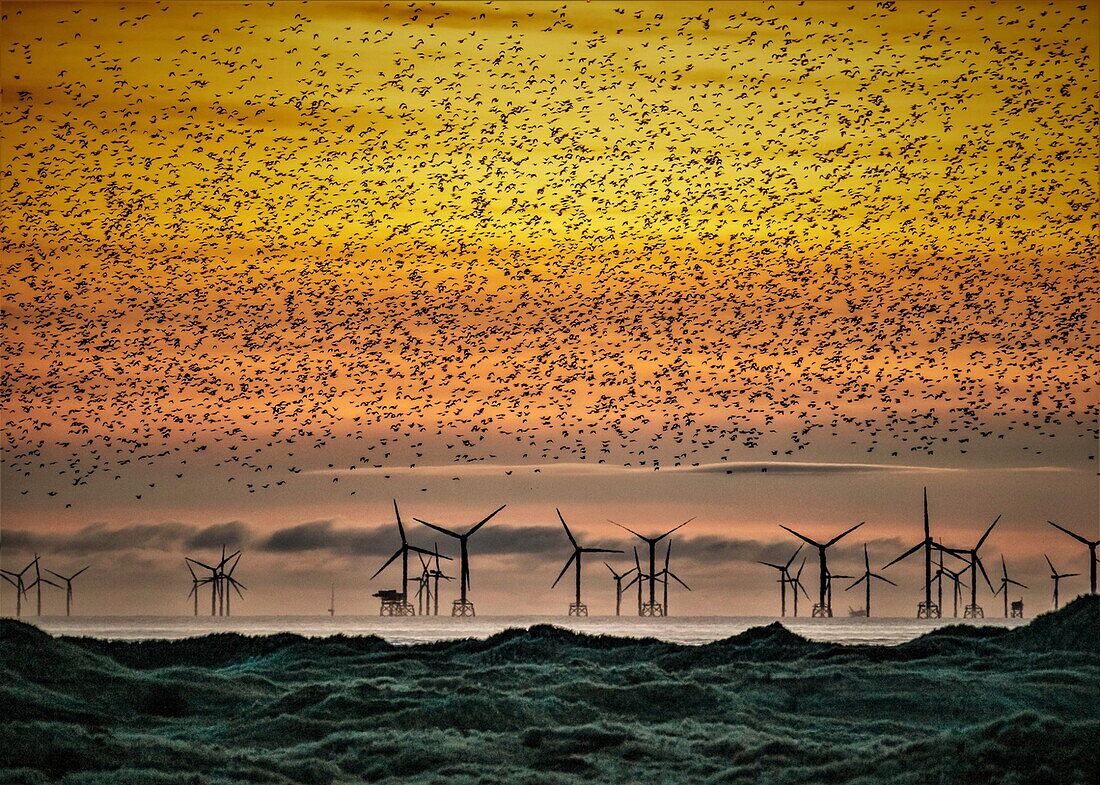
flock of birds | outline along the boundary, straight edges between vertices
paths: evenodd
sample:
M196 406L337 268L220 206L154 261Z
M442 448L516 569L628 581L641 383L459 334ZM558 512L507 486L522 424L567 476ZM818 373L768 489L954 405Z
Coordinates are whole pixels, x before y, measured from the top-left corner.
M887 462L914 454L959 457L990 443L1039 455L1068 444L1082 459L1097 435L1095 221L1095 8L1083 5L853 3L825 13L813 3L525 4L414 3L278 4L13 5L4 9L4 350L4 478L7 503L80 507L84 487L140 477L132 504L189 479L200 461L242 494L274 493L308 467L346 469L503 460L623 463L658 468L742 455L795 456L819 440ZM355 457L340 465L329 450L341 445Z

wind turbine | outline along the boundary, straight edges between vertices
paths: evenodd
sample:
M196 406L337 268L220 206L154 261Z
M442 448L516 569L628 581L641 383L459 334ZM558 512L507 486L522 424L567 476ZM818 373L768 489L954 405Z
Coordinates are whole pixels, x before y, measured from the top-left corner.
M90 567L92 565L88 565L67 578L47 568L47 572L49 572L65 582L66 602L66 616L71 616L71 607L73 595L72 582L75 578Z
M672 540L669 540L667 544L664 569L656 575L662 576L663 590L663 615L668 616L669 609L668 598L669 580L670 578L676 581L686 589L692 591L690 587L685 583L669 569L670 556Z
M792 584L793 608L793 613L794 617L798 618L798 591L800 590L807 599L811 598L801 581L801 575L805 567L807 560L805 556L793 578L787 581Z
M1051 571L1051 578L1053 581L1053 597L1054 609L1056 610L1060 607L1059 596L1059 587L1061 579L1069 577L1077 577L1079 573L1070 573L1062 574L1058 573L1048 556L1044 554L1046 560Z
M568 570L571 564L575 564L575 603L571 603L568 612L568 616L588 616L588 611L581 598L581 579L582 557L583 553L622 553L621 550L611 549L582 547L578 543L565 522L560 510L556 509L557 514L573 549L572 553L554 582L551 588L555 587Z
M786 588L787 584L792 582L789 570L791 565L804 545L799 545L798 549L796 550L784 565L776 564L762 561L758 561L759 564L776 569L780 572L781 596L781 617L786 617Z
M1048 523L1082 543L1086 545L1089 549L1090 593L1097 594L1097 547L1100 546L1100 540L1091 541L1071 531L1052 521L1048 521Z
M25 596L28 589L23 577L29 570L36 567L38 563L38 557L36 554L34 559L24 567L21 571L17 572L6 570L0 570L0 574L16 589L16 604L17 618L21 617L22 601Z
M328 610L330 617L334 617L335 613L334 582L330 586L330 606Z
M189 571L192 579L192 586L187 598L194 597L194 616L198 617L198 608L199 594L198 589L201 584L208 582L208 579L199 579L192 568L190 559L185 558L185 565Z
M939 552L937 569L933 576L932 580L936 582L937 588L937 602L942 609L942 582L945 575L953 581L953 618L958 618L958 607L961 594L960 586L962 573L969 569L969 565L956 573L943 565L943 555L946 551L937 544L937 548ZM958 555L951 554L954 558L961 559Z
M964 610L964 618L984 618L984 610L976 603L977 589L977 577L979 569L991 591L993 591L993 586L978 555L978 551L1001 518L999 514L973 548L965 549L949 548L945 546L938 546L948 553L958 556L964 556L964 560L969 559L968 568L971 572L971 594L970 603Z
M233 577L233 573L239 563L241 556L241 551L237 551L235 559L227 572L223 569L222 578L225 585L222 590L225 595L225 614L227 617L231 615L230 602L231 596L229 592L229 588L233 589L242 600L243 596L241 589L247 590L247 587L242 584Z
M805 536L784 525L779 526L812 546L817 548L819 553L819 603L813 607L812 617L832 617L831 603L829 599L829 575L826 552L828 548L834 545L843 538L866 523L860 522L832 539L825 543L820 543Z
M628 588L636 583L638 587L637 592L637 612L639 616L643 616L643 594L644 574L641 570L637 547L632 547L635 562L634 577L628 582L624 588Z
M617 573L607 562L603 562L612 575L615 583L615 590L616 598L615 609L616 607L615 616L621 616L621 603L623 587L622 580L637 570L633 568L621 574Z
M32 564L35 570L35 580L25 588L27 589L36 588L37 602L36 616L42 616L42 585L43 583L56 587L54 588L63 589L60 585L55 583L47 578L42 577L41 572L41 567L38 554L35 554Z
M865 611L867 619L871 617L871 578L881 580L894 586L898 586L894 582L880 575L870 572L869 559L867 545L864 543L865 571L855 582L848 586L846 590L850 590L862 582L865 582Z
M476 615L473 603L467 599L467 593L470 583L468 541L471 536L497 514L507 506L502 505L462 534L435 524L429 523L420 519L414 519L419 523L458 540L460 544L460 599L453 601L452 616L458 616L463 617Z
M224 567L229 560L239 556L239 550L228 556L225 555L225 548L223 544L221 561L214 567L187 556L185 561L212 572L210 578L199 581L199 583L209 583L211 587L211 616L225 615L224 578ZM193 579L195 573L192 571Z
M649 602L641 605L640 616L665 616L664 608L656 602L655 590L656 574L656 546L658 542L689 523L696 518L692 517L662 534L656 536L648 537L613 521L608 521L629 532L648 544L649 554L649 572L645 576L649 583Z
M924 549L925 580L924 584L925 596L924 602L918 604L917 618L939 618L943 615L939 604L932 602L931 592L932 572L932 550L939 545L931 538L928 507L927 487L923 490L923 511L924 539L884 566L885 569L906 558L919 550Z
M432 593L434 610L433 615L438 616L439 606L439 580L444 580L451 581L453 578L444 574L441 570L440 561L441 557L438 550L438 544L434 543L434 565L429 574L434 581L434 585Z
M401 542L400 546L386 562L371 576L371 581L375 578L397 559L401 557L402 569L402 576L400 592L401 598L398 602L383 601L381 615L390 616L409 616L414 615L413 609L407 598L407 589L409 581L408 560L408 552L432 556L432 552L409 544L396 500L394 500L393 505Z
M423 554L416 553L421 566L421 574L412 580L417 586L416 594L417 602L417 613L420 615L426 615L430 612L432 600L431 580L429 564L424 558ZM425 603L427 606L427 612L425 609Z
M1028 588L1027 586L1019 582L1009 578L1007 572L1007 567L1003 555L1001 556L1002 566L1002 576L999 587L993 594L1003 593L1004 597L1004 618L1009 618L1009 610L1008 585L1014 585L1023 588Z

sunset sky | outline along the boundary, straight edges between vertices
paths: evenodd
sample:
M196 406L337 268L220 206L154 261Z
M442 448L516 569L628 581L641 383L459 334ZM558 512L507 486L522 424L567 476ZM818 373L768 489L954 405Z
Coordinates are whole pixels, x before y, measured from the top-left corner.
M478 613L563 613L569 589L548 587L569 553L554 508L592 545L632 546L607 519L652 532L697 517L674 542L674 570L695 590L672 600L683 614L775 614L775 577L754 560L785 558L798 544L778 523L826 538L865 520L834 561L835 572L853 573L866 541L878 567L919 539L921 487L928 486L934 535L967 546L1000 514L986 566L1005 556L1032 614L1050 604L1045 551L1062 571L1087 572L1084 549L1044 521L1100 538L1097 487L1097 174L1099 5L1085 2L771 2L753 3L5 3L2 10L4 367L3 568L20 569L37 551L51 570L94 566L79 582L79 613L189 613L184 554L209 559L222 543L246 549L238 574L250 590L238 613L322 613L333 581L344 612L376 613L370 593L396 584L368 578L396 546L392 499L407 517L466 527L503 503L507 508L470 542ZM884 614L913 615L918 588L916 559L892 569L875 602ZM594 614L613 610L610 575L594 561L586 571L586 598ZM412 523L413 542L430 548L433 533ZM0 604L11 614L14 592L4 584ZM862 600L839 592L838 613Z

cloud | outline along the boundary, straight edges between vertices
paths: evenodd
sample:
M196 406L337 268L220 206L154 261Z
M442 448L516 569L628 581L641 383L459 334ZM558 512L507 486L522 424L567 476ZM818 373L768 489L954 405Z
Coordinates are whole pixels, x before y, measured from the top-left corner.
M237 548L242 547L250 541L251 535L249 527L241 521L233 521L225 523L212 525L198 531L186 541L187 548L219 548L223 545L229 548Z
M369 529L338 527L330 520L320 520L288 527L274 532L259 544L259 550L277 553L296 553L316 551L327 551L343 555L378 555L393 551L399 544L397 533L388 527L377 527Z
M3 545L6 550L24 552L34 551L77 555L138 550L177 551L186 548L214 548L223 545L241 547L251 539L250 529L243 522L236 521L202 527L176 522L141 524L113 528L101 523L92 524L71 534L40 534L25 530L4 530Z
M503 464L495 463L467 463L439 464L399 467L362 467L340 470L328 469L307 471L306 474L357 476L376 474L401 475L479 476L529 472L550 475L607 475L671 473L716 474L738 474L761 473L806 475L811 474L846 474L875 472L894 473L921 472L958 472L964 469L903 464L886 464L837 462L778 461L726 461L687 466L627 466L611 464L570 462L556 463ZM1044 467L1052 471L1058 467Z
M3 544L7 552L80 555L100 553L144 551L183 553L193 550L218 550L223 544L232 550L250 545L260 552L274 554L328 553L334 556L383 558L391 554L401 543L393 524L364 527L340 525L331 520L315 520L278 529L265 536L256 536L249 525L238 520L201 527L178 522L143 524L111 528L101 523L86 527L71 535L40 535L24 530L4 531ZM779 532L774 541L712 535L691 536L687 530L674 536L673 559L699 564L788 560L800 542ZM561 526L496 524L489 523L469 540L471 553L484 556L511 556L535 559L566 558L570 546ZM584 546L621 549L624 556L612 555L608 558L631 558L635 545L644 556L647 545L619 529L600 535L586 533L578 537ZM406 527L409 543L430 550L438 543L441 553L455 557L458 548L452 538L414 523ZM862 538L857 537L830 550L830 555L841 559L862 558ZM897 539L871 541L873 557L877 559L898 553L904 548ZM662 559L665 545L663 540L658 551ZM803 549L803 555L814 556L809 549Z

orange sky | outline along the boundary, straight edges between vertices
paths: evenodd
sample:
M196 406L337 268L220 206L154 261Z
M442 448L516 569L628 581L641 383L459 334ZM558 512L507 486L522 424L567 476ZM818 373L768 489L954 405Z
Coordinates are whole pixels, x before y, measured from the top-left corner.
M1096 324L1097 5L1093 3L847 3L4 3L2 33L3 157L4 529L60 549L56 536L99 523L110 530L175 521L198 528L240 519L257 550L273 529L325 519L346 527L382 525L391 496L424 513L464 520L508 501L519 525L545 525L578 488L578 529L603 537L615 504L648 525L699 513L698 536L778 541L776 523L803 518L828 530L877 516L876 540L903 536L925 482L974 522L1014 508L1012 547L1024 570L1039 570L1045 516L1096 530ZM884 470L779 473L775 488L755 474L739 509L737 476L669 472L667 484L584 471L543 483L526 464L592 465L654 468L748 461L870 463ZM255 609L313 609L314 599L286 557L256 555L270 586L250 599ZM178 538L161 550L138 543L52 558L139 564L168 576L185 546ZM701 586L682 606L703 613L727 589L722 570L688 549ZM487 602L507 603L510 558L502 552L487 563ZM767 602L743 561L729 567L738 592L760 613ZM350 584L374 556L344 554L339 575ZM141 610L100 582L98 606ZM554 610L561 598L538 594L528 609ZM998 491L980 504L968 499L971 486ZM777 495L793 495L799 506L764 508ZM168 591L153 604L177 611Z

